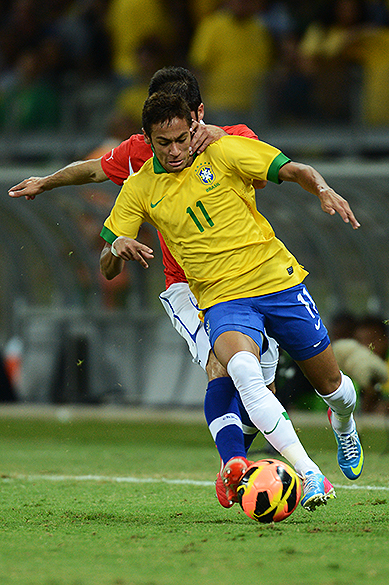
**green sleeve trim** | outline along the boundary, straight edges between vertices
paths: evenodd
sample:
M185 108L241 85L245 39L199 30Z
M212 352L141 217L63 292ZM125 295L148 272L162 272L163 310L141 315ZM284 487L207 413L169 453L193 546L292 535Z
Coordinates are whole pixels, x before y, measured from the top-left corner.
M282 182L278 176L280 168L285 164L291 160L290 158L286 157L283 153L279 153L272 162L268 170L267 177L268 180L274 183L279 184Z
M112 244L117 237L110 229L105 226L104 225L100 233L100 236L110 244Z

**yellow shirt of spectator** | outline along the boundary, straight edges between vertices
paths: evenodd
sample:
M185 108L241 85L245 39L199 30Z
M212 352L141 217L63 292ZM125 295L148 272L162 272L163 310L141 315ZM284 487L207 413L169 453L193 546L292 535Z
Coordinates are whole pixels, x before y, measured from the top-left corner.
M148 221L160 231L173 255L185 272L190 287L202 310L220 302L272 293L289 288L303 281L307 273L280 240L276 238L271 225L256 209L255 191L252 185L252 179L266 179L279 184L278 171L289 159L277 149L265 143L238 136L225 136L210 146L193 161L192 165L177 173L167 173L156 158L148 160L140 170L126 180L100 234L110 244L119 236L135 238L143 221Z

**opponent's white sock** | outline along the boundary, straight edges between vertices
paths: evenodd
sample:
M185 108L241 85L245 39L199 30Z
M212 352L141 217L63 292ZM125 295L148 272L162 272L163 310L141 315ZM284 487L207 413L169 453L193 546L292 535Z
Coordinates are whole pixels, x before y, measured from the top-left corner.
M346 375L341 372L342 382L335 391L329 395L322 395L317 392L317 393L331 409L333 412L332 419L332 426L335 431L339 433L351 433L355 428L355 423L353 413L356 403L356 392L352 380Z
M243 403L252 421L276 450L284 456L294 466L299 461L299 468L295 471L302 476L309 470L316 472L320 471L316 465L309 458L304 448L300 442L287 413L282 405L271 391L266 387L259 361L252 353L245 351L240 351L231 358L227 366L227 370L240 394Z

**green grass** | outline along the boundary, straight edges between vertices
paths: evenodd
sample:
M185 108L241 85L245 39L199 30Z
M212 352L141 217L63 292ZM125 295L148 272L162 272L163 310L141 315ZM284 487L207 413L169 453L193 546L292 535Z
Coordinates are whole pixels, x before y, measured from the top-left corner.
M249 582L259 585L287 585L291 583L322 585L387 584L389 569L389 491L382 490L337 488L337 499L310 515L300 507L286 520L278 524L261 525L247 518L238 505L227 511L218 505L212 484L220 462L205 424L137 423L74 420L64 423L53 420L24 420L0 418L0 585L232 585ZM329 428L303 427L299 433L309 452L333 483L339 486L355 485L343 478L336 465L335 441ZM366 456L365 470L356 486L389 486L389 456L382 453L386 444L384 431L369 429L362 433ZM163 481L176 479L203 480L206 485L188 485ZM263 440L256 440L253 458L262 458ZM156 481L137 483L116 480L130 477ZM85 479L90 474L101 479Z

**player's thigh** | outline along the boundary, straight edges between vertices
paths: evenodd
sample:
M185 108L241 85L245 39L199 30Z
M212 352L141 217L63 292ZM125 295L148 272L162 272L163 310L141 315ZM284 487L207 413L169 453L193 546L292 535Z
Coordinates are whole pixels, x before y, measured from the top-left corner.
M231 358L238 352L245 351L252 353L260 360L260 348L254 340L249 336L239 331L227 331L220 334L214 342L214 351L217 358L222 365L226 367Z

